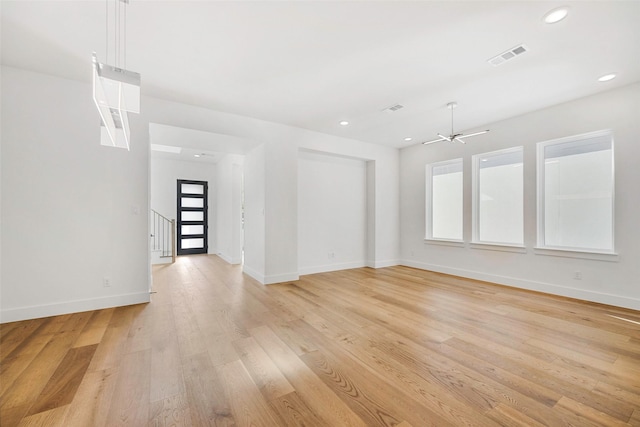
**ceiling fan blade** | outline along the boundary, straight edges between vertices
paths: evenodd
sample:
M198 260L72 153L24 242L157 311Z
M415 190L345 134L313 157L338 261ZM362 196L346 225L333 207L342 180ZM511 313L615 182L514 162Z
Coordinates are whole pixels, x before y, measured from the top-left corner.
M442 137L437 139L424 142L421 143L424 145L430 144L446 140L446 138L443 139Z
M457 105L454 101L446 105L451 111L451 122L452 132L450 136L445 136L439 133L437 134L440 139L435 139L430 141L422 142L423 145L444 141L452 142L456 141L466 145L466 142L463 138L471 137L483 134L489 132L489 130L485 130L476 132L470 134L454 133L453 130L453 110Z
M489 132L489 130L483 130L485 131L481 131L469 134L463 134L459 136L466 138L483 134Z

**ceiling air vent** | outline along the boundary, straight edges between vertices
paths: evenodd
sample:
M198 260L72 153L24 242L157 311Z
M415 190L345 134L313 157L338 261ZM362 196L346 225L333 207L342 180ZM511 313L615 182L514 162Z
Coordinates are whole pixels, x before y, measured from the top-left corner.
M394 104L396 105L393 105L384 109L383 111L386 112L395 112L403 108L404 108L404 106L399 104Z
M530 50L524 45L519 45L500 54L494 57L489 59L488 61L491 65L496 66L500 65L507 61L512 59Z

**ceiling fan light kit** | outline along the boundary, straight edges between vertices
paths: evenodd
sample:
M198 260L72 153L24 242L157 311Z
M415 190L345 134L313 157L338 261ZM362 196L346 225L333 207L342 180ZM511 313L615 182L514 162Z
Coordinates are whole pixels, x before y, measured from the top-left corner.
M457 106L457 102L449 102L446 107L451 110L451 134L448 136L443 135L440 133L436 134L439 138L421 143L425 145L443 141L453 142L456 141L466 145L466 141L462 138L467 138L483 134L489 132L489 130L485 130L472 133L471 134L457 133L454 132L453 119L453 111Z

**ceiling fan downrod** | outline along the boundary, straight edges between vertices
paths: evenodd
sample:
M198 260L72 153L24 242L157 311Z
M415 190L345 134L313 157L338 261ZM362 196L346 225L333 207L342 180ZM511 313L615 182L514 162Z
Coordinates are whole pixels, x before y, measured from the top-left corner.
M489 130L480 131L470 134L465 135L464 133L454 133L453 109L457 107L457 102L447 102L447 108L451 110L451 133L449 136L445 136L439 133L437 134L439 138L434 140L428 141L421 143L424 145L442 141L446 141L450 142L457 141L463 144L467 143L461 138L465 138L480 135L489 132Z

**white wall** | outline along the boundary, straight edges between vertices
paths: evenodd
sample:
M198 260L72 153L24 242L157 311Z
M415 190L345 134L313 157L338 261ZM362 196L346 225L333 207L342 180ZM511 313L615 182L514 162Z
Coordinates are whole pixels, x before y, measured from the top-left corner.
M1 317L3 322L144 302L149 301L148 235L148 126L143 117L131 115L132 147L130 151L101 146L99 142L99 117L92 100L90 85L3 66L2 71L2 180L2 288ZM109 278L110 287L103 287L103 278Z
M400 238L399 240L400 221L398 205L400 184L399 183L399 150L384 146L339 138L315 133L312 138L308 138L300 141L299 145L301 149L344 156L367 161L367 181L368 201L367 266L377 268L384 267L398 264Z
M300 151L298 163L298 250L299 274L306 274L366 266L367 243L367 166L365 161L304 151Z
M298 194L297 179L297 171L298 149L293 136L287 136L274 141L268 141L265 145L265 217L266 221L265 236L265 284L295 280L299 278L298 268L297 213L297 198Z
M376 241L376 173L376 160L368 160L366 164L366 217L367 221L366 226L366 266L375 267Z
M640 178L640 169L637 165L640 154L638 139L640 132L640 84L636 84L488 125L490 133L474 139L467 144L435 144L428 146L414 146L401 150L401 246L402 261L405 265L593 301L640 309L640 288L638 280L640 276L640 228L637 223L640 216L640 193L637 188ZM581 134L602 129L614 130L616 169L615 219L616 227L615 237L617 256L592 256L574 253L561 253L536 249L536 143L562 137ZM471 155L520 145L524 145L524 185L525 253L477 249L477 245L471 245ZM458 246L425 243L425 164L458 157L464 158L464 245ZM573 279L578 270L583 275L581 280Z
M242 189L242 180L244 156L239 155L227 154L216 164L217 168L216 178L217 182L216 222L217 234L217 252L220 257L232 264L239 264L242 260Z
M279 124L143 96L140 115L131 115L133 149L129 152L98 145L98 116L92 101L90 84L63 79L8 67L2 67L2 229L2 289L1 298L2 322L148 301L150 281L148 221L150 185L149 123L205 131L227 136L247 147L259 147L248 153L244 172L246 209L245 270L265 284L298 279L298 150L302 148L368 160L368 191L375 193L370 196L367 264L373 267L397 264L399 257L399 223L398 150ZM235 252L241 250L241 235L232 238ZM103 287L104 277L109 277L110 287Z
M0 324L3 320L4 315L2 315L3 305L2 301L3 297L2 286L3 281L2 268L3 261L2 252L2 227L0 226ZM2 131L3 127L0 121L0 225L4 223L3 222L2 195L2 150L3 140ZM0 66L0 95L2 88L2 76L4 68ZM0 119L2 116L2 108L3 102L0 102ZM0 4L0 14L1 12L1 6Z
M216 225L217 207L217 165L212 163L166 159L152 157L150 167L150 208L170 219L177 219L177 180L182 179L202 181L208 182L208 254L217 254L217 229Z
M156 123L232 136L245 141L255 141L262 146L247 153L244 168L245 192L245 259L244 270L263 283L271 283L298 279L297 198L298 149L304 149L356 158L369 161L371 182L366 187L374 192L372 211L368 218L372 228L366 239L374 246L368 253L367 266L380 267L397 264L399 259L399 150L391 148L260 120L157 99L146 98L144 105L145 111ZM261 220L258 214L263 208L264 212ZM253 224L254 219L263 223Z
M244 234L245 238L244 245L244 260L243 271L262 283L265 283L265 188L264 184L265 170L265 149L263 144L248 153L245 158L244 169L244 215L245 219Z
M0 305L2 322L148 301L149 272L148 247L149 171L148 122L221 133L262 144L246 155L244 170L246 218L245 270L264 283L292 279L298 276L298 151L304 149L367 160L367 265L378 267L398 263L400 243L403 264L549 292L640 309L640 292L637 279L640 275L640 229L636 226L640 213L640 197L638 192L640 147L636 142L640 129L637 113L640 109L640 84L630 86L489 125L493 131L464 146L440 144L398 150L201 108L143 97L141 116L131 115L133 142L131 152L98 145L98 117L91 99L91 85L6 67L2 68L1 224L2 284ZM535 142L608 128L615 131L616 181L616 257L549 256L547 252L535 250ZM471 238L471 155L516 146L525 146L525 253L479 250L467 243L461 247L424 244L424 164L463 156L465 172L465 242ZM573 280L575 271L581 271L583 280ZM110 278L111 287L103 287L104 277Z

